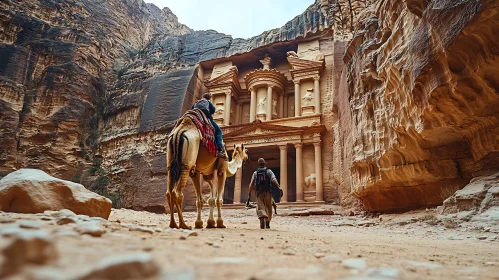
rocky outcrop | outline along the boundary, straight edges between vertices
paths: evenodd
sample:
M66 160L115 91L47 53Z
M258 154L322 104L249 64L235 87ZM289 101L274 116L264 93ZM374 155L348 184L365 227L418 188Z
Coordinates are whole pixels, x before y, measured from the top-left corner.
M339 93L335 99L335 108L338 112L343 166L347 176L340 177L340 193L345 201L351 193L361 199L366 209L373 211L398 211L411 208L439 205L455 191L468 183L472 177L490 174L499 169L499 77L496 70L499 66L499 46L496 34L499 30L499 4L494 0L436 1L400 1L391 0L377 2L366 10L359 19L355 35L349 44L344 59L347 64L343 74Z
M55 210L68 209L74 212L74 213L107 219L111 212L111 208L112 204L110 200L86 189L85 187L79 184L55 178L40 170L30 169L21 169L11 173L0 180L0 211L23 213L42 213L47 210Z
M441 213L444 214L449 214L464 211L472 211L478 214L482 213L494 207L496 207L499 211L499 172L493 175L475 178L467 185L463 189L459 190L450 197L444 201Z

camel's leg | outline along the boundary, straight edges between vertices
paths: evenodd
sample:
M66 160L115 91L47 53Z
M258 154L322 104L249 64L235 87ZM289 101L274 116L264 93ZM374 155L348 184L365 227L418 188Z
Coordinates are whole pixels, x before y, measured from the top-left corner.
M224 187L226 179L226 173L224 172L217 172L218 179L217 181L218 185L217 192L217 201L216 199L217 205L218 214L217 221L217 228L226 228L223 223L223 221L221 213L221 208L223 203L223 199Z
M215 192L214 187L212 181L212 180L210 177L209 179L205 178L206 182L208 182L208 183L210 187L210 198L208 199L209 209L210 209L209 213L209 217L207 221L207 228L215 228L215 221L213 215L213 210L215 206Z
M179 224L180 228L185 229L189 229L189 231L192 227L186 225L184 219L183 220L182 207L184 196L183 191L189 176L189 170L187 169L183 169L181 175L180 179L173 193L175 196L176 200L175 200L177 208L177 211L179 219Z
M168 183L168 188L166 194L166 199L168 203L170 214L170 223L169 227L172 228L178 228L178 226L176 223L174 216L174 211L175 199L175 194L173 190L173 183L170 183L170 180Z
M201 213L203 206L203 201L201 193L201 187L200 176L199 172L195 172L191 177L192 180L195 188L197 201L196 199L197 214L197 218L195 222L195 228L202 228L203 226L203 222L201 218Z

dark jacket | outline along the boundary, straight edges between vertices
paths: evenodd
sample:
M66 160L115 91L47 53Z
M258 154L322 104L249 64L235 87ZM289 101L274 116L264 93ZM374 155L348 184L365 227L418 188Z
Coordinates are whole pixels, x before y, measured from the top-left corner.
M216 110L213 104L209 101L208 102L209 110L209 114L206 114L206 112L204 113L208 116L207 117L211 119L213 114L214 114ZM196 104L195 104L190 108L193 109L194 109Z

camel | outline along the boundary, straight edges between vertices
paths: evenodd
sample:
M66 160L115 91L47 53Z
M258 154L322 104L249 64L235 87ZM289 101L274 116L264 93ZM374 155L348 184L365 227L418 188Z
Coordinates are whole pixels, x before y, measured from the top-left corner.
M204 179L209 184L211 193L208 202L210 209L209 217L207 221L207 228L215 228L215 221L213 215L213 207L217 206L218 214L216 225L217 228L225 228L221 213L221 209L223 202L223 194L226 177L232 177L248 158L247 151L243 144L239 145L234 145L234 151L230 162L213 156L206 147L202 144L202 136L190 118L183 118L181 122L170 135L167 146L167 154L168 188L166 194L166 198L169 206L170 216L170 228L192 229L185 224L182 213L182 206L184 198L183 192L189 175L193 182L195 188L196 196L197 218L195 222L195 228L203 228L203 223L201 216L201 211L203 207L203 201L201 193L201 188L200 173ZM174 217L174 209L175 205L178 213L179 225L178 227ZM217 185L215 190L212 181L215 175L217 176Z

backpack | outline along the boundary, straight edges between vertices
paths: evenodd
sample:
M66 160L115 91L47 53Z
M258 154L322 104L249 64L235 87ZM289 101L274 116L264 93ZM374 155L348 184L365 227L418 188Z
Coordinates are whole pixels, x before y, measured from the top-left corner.
M194 108L200 109L207 117L211 116L209 109L209 101L203 98L204 99L201 99L195 103Z
M265 168L258 168L256 172L255 185L256 190L257 192L264 191L271 191L271 184L270 179L268 175L267 168L263 167Z

